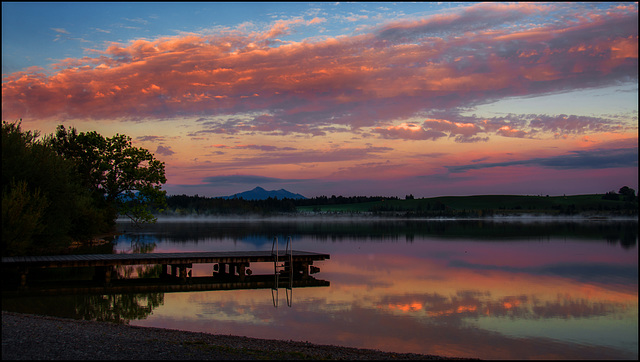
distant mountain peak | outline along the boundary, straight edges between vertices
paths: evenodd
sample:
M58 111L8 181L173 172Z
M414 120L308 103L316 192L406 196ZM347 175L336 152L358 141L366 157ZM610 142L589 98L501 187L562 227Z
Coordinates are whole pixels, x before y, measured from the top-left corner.
M280 199L288 198L289 199L307 199L306 197L300 194L293 193L288 191L284 189L276 190L266 190L258 185L254 189L247 191L224 197L222 197L226 199L241 198L247 200L264 200L269 198Z

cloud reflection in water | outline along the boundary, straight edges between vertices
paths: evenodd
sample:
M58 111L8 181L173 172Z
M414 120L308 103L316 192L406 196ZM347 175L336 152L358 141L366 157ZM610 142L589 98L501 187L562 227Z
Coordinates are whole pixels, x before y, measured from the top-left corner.
M188 329L265 338L289 339L394 351L496 359L536 359L633 358L637 353L637 322L637 262L622 259L617 266L604 261L611 256L603 253L599 264L596 257L607 244L589 244L580 250L593 264L569 263L565 265L554 262L558 255L535 259L524 266L485 265L470 261L475 257L472 248L453 243L420 242L409 246L403 243L367 245L367 253L348 251L332 253L331 260L322 262L319 278L331 281L330 288L295 288L293 308L273 308L268 290L255 291L213 292L167 295L164 310L158 310L151 325L164 324L176 328L177 319L188 319ZM507 244L483 243L483 249L500 248L503 254L513 253L512 261L526 257L526 249L522 245L512 248ZM608 333L584 336L581 330L598 320ZM552 250L554 242L529 244L529 248ZM607 277L617 282L612 284L604 283ZM197 309L198 317L193 316L191 309ZM141 321L134 324L149 324Z

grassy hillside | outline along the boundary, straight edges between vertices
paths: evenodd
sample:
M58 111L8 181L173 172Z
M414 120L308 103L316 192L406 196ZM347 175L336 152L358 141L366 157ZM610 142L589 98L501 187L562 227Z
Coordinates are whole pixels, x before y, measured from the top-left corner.
M569 215L588 212L627 215L637 214L638 208L637 198L635 202L627 202L619 200L609 200L603 199L604 194L593 194L589 195L555 196L482 195L478 196L451 196L417 199L396 199L349 204L299 206L297 211L306 212L324 212L355 213L368 212L384 214L398 214L434 216L483 216L503 214L526 213L536 213L564 215Z

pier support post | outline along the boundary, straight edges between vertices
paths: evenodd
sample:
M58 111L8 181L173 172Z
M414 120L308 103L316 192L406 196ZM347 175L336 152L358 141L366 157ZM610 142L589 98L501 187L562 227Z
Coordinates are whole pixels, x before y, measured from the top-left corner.
M27 275L29 271L29 268L27 267L21 267L19 268L20 280L20 289L26 289L27 287Z
M309 277L309 266L313 263L306 262L302 264L303 266L303 279L308 279Z
M187 268L185 265L181 265L180 267L179 265L180 274L179 272L180 276L181 282L185 283L186 282L187 274Z
M107 266L104 270L104 282L105 286L109 286L111 284L112 268L113 267Z
M240 281L244 281L245 280L246 272L246 268L248 265L248 263L239 263L238 266L238 272Z
M94 276L94 280L103 283L104 286L109 286L111 283L112 275L114 271L114 267L109 265L105 266L96 266L95 269Z
M164 279L168 277L168 265L166 264L162 264L161 268L161 272L160 276L163 280Z
M308 279L310 275L309 272L309 266L313 263L307 262L298 262L300 263L295 263L294 269L294 273L295 275L299 275L301 274L302 279Z

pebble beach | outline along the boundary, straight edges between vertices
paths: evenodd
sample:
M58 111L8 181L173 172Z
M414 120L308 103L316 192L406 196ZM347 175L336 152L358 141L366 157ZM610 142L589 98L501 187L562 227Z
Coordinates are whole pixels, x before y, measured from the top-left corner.
M221 335L156 328L132 326L103 322L68 319L8 312L2 311L2 360L257 360L418 360L450 360L455 358L407 353L394 353L375 350L325 345L319 345L303 342L260 339L237 336Z

